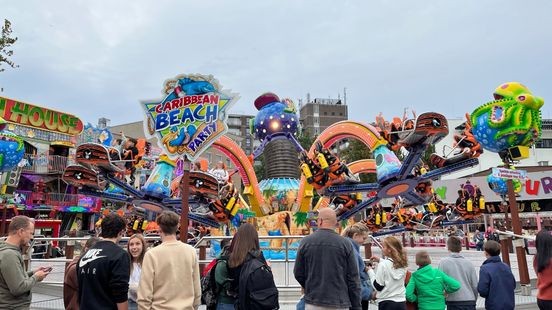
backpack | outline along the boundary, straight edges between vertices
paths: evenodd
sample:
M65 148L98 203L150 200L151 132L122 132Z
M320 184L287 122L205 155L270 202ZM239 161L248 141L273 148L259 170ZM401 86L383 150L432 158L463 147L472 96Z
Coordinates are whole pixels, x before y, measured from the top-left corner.
M499 237L497 233L490 233L488 236L488 240L492 240L497 242L501 242L500 241Z
M227 262L227 256L222 256L219 258L215 259L205 268L204 275L201 279L201 288L202 292L201 299L201 303L206 305L206 310L215 310L217 305L217 301L219 292L218 290L218 286L215 280L215 276L216 268L219 262L222 261Z
M239 277L238 300L238 309L259 310L272 310L279 309L278 295L278 291L276 287L271 269L266 263L263 258L254 256L243 264Z

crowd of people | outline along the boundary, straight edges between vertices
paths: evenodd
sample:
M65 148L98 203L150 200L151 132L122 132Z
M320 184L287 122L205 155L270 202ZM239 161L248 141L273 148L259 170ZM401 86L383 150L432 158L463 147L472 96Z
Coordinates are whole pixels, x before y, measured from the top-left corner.
M202 302L207 304L207 309L279 309L278 293L271 270L261 251L257 229L250 223L243 223L230 241L223 244L221 254L204 271L202 281L196 249L176 239L179 217L175 212L165 211L158 216L156 221L160 228L161 244L149 249L143 236L137 233L129 239L125 250L118 245L125 232L126 224L123 218L113 212L102 220L100 238L93 237L88 239L80 256L76 257L66 266L63 291L65 309L197 309ZM380 309L475 309L478 296L485 298L485 309L515 309L514 291L516 282L509 266L500 260L501 245L496 241L488 239L483 244L485 259L477 274L474 264L463 256L461 239L451 235L447 240L448 257L441 259L437 267L432 267L429 252L422 250L415 254L417 270L411 273L408 269L408 258L401 242L391 235L382 240L382 258L374 256L366 263L359 252L369 233L365 225L358 223L346 228L340 236L337 232L338 222L334 211L329 208L319 209L317 220L318 229L302 240L299 246L293 273L304 293L296 309L368 309L369 304L375 301ZM32 297L31 289L51 272L51 267L43 266L27 272L20 249L33 238L34 222L26 216L17 216L11 219L6 240L0 242L0 309L29 309ZM536 235L536 253L533 264L537 277L537 301L539 309L552 309L552 235L545 229ZM212 290L214 300L206 302L206 289Z
M502 262L500 257L501 245L491 229L484 234L476 231L476 246L481 247L486 258L479 270L479 277L473 264L461 254L462 248L462 239L452 234L447 240L447 248L450 253L448 257L442 259L437 268L431 267L431 258L428 252L423 250L416 253L415 260L418 269L411 274L407 269L408 263L406 252L399 240L391 236L384 239L382 243L383 258L371 257L369 263L364 263L358 250L359 244L364 243L369 231L361 224L355 224L344 231L344 238L340 238L335 231L337 223L334 212L329 209L321 209L318 218L319 229L303 240L298 251L294 272L296 278L303 288L304 294L296 309L367 309L369 300L376 300L379 309L451 309L456 310L475 309L478 296L485 298L485 309L515 309L514 291L516 287L516 281L509 266ZM552 309L552 236L549 231L544 230L537 234L536 243L537 252L534 262L538 290L537 301L539 309ZM338 268L323 268L330 264ZM330 291L340 293L326 294Z

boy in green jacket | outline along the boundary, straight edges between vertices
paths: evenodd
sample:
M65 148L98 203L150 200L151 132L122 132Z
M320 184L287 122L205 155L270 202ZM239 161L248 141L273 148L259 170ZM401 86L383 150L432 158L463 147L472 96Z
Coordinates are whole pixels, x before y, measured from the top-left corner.
M411 279L406 288L406 297L409 302L417 302L419 310L445 310L445 297L444 292L449 293L453 293L460 289L460 283L447 275L440 270L432 267L431 265L431 260L427 251L421 251L416 254L416 263L419 267L419 269L413 273Z

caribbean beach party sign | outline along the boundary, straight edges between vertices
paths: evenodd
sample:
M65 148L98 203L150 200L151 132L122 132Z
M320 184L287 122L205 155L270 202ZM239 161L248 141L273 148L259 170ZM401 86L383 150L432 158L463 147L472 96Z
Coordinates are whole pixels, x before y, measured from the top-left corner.
M238 94L232 93L228 90L223 90L218 81L211 75L189 74L191 75L179 75L164 82L164 99L142 101L142 105L145 111L144 130L147 136L157 138L159 145L171 159L176 159L184 154L190 161L194 161L215 141L227 131L226 121L228 116L227 111L239 98Z

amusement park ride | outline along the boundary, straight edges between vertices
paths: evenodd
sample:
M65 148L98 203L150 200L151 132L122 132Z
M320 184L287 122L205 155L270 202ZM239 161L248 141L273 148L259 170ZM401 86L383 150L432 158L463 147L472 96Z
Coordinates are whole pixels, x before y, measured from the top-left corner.
M248 208L259 216L273 213L259 189L259 184L251 163L276 141L288 141L299 159L298 164L288 171L301 170L301 176L291 212L308 212L324 206L334 208L340 220L346 220L364 211L363 220L373 232L395 232L399 230L427 230L439 226L461 223L472 220L485 212L485 201L479 189L468 182L460 189L456 205L446 205L432 189L431 183L444 175L477 165L477 158L490 143L481 134L482 130L497 136L491 150L504 150L521 144L530 146L540 135L540 119L536 113L542 105L536 104L530 92L518 82L500 85L495 92L495 100L477 109L455 135L455 153L447 157L433 154L429 163L422 163L421 158L427 149L448 135L449 127L445 117L437 113L424 113L412 119L397 118L388 123L379 115L373 125L350 121L344 121L333 124L320 134L309 150L304 150L297 141L298 123L295 108L290 100L282 100L270 93L260 96L254 103L260 111L251 126L251 130L262 143L249 158L236 143L224 135L211 145L226 154L237 168L244 185L244 191L240 194L230 182L218 180L208 172L192 171L190 177L189 218L203 225L216 227L233 219L240 208ZM79 145L76 154L77 165L68 166L63 175L64 181L79 188L81 193L121 201L156 212L168 209L180 211L181 201L178 191L171 191L171 183L180 182L180 177L174 175L175 162L162 155L143 188L139 190L127 184L122 178L125 169L117 150L93 143ZM357 138L370 149L374 157L346 164L329 149L339 140ZM358 173L376 174L377 182L364 184L359 182ZM315 190L322 198L312 207ZM395 151L402 151L406 156L401 163ZM519 118L520 112L533 118Z

